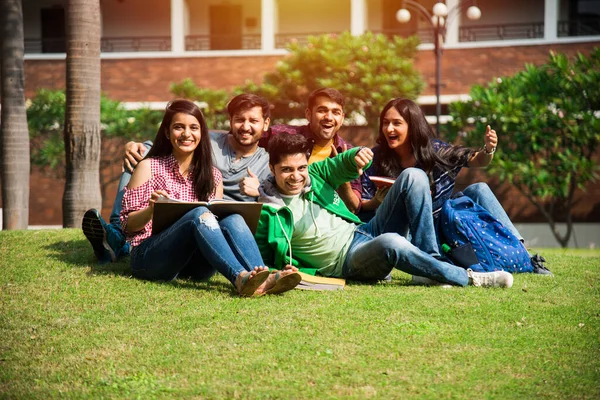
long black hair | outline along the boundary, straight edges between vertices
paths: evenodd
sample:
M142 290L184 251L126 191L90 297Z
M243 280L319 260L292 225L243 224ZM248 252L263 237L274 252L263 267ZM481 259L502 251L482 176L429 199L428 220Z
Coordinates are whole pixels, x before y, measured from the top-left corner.
M213 166L212 153L206 121L201 111L197 105L190 101L181 99L171 101L167 104L164 116L153 143L153 145L145 158L165 156L172 154L173 148L171 143L168 137L173 116L178 113L188 114L194 116L200 124L201 131L200 142L194 151L192 162L191 162L195 194L199 201L207 201L214 192L215 188L213 173Z
M418 166L424 170L428 176L433 189L433 182L432 173L436 166L444 170L452 169L474 154L474 150L461 146L451 146L445 147L436 152L433 147L432 140L437 137L428 123L422 110L416 103L408 99L396 98L387 103L380 115L378 136L376 142L379 146L375 152L374 163L377 174L396 178L403 170L401 157L390 148L383 132L383 122L386 112L393 107L397 110L408 125L408 139Z

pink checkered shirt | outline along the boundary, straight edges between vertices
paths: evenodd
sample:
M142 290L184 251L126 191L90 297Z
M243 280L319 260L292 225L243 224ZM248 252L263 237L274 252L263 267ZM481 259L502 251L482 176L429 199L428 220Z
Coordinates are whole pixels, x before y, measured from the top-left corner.
M186 201L198 201L195 193L191 174L187 177L183 177L179 171L179 164L173 155L162 157L156 157L150 158L151 172L151 178L146 182L140 186L133 189L125 188L120 216L121 224L123 232L126 232L125 228L127 225L129 213L143 209L148 207L150 198L152 193L157 190L163 190L167 192L170 198ZM142 230L131 233L126 233L126 237L131 246L136 246L152 235L152 221L149 221ZM216 187L221 182L222 178L221 172L217 168L213 167L213 175ZM204 201L209 201L215 198L214 192L210 198Z

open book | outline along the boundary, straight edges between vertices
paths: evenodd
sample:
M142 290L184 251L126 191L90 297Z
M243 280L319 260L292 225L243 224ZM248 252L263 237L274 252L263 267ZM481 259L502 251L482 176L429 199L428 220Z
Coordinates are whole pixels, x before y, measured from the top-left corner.
M262 207L262 203L252 202L245 202L225 200L214 200L210 202L187 202L173 199L161 198L156 201L154 208L152 228L152 234L157 234L171 225L189 211L200 206L205 206L215 215L220 218L233 214L240 214L254 235L258 224Z
M369 179L379 188L384 187L388 187L392 186L396 179L392 178L379 176L369 176Z
M301 282L296 287L296 289L311 290L343 290L345 286L345 279L339 278L333 278L320 276L316 276L308 274L301 272L299 272L302 278Z

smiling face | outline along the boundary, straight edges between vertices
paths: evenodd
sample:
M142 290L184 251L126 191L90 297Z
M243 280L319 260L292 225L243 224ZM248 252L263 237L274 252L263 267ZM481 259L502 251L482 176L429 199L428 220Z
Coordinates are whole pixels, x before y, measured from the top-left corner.
M278 164L270 165L271 172L275 178L277 188L280 193L284 195L297 195L301 193L308 180L308 160L305 153L299 153L295 154L282 156Z
M246 147L256 146L263 133L268 130L270 119L263 116L262 109L259 105L245 110L241 110L233 115L230 119L231 132L234 139L239 145Z
M393 150L398 151L406 146L410 146L408 127L408 123L403 118L395 107L391 107L385 114L382 123L381 130L389 146Z
M200 143L201 135L201 126L197 118L192 115L184 113L176 113L172 118L167 136L173 148L173 154L176 156L187 156L194 153L194 151Z
M315 99L313 107L310 109L306 109L305 115L309 123L310 130L319 144L322 145L331 140L341 127L344 119L344 113L341 105L335 102L328 97L324 96L320 96Z

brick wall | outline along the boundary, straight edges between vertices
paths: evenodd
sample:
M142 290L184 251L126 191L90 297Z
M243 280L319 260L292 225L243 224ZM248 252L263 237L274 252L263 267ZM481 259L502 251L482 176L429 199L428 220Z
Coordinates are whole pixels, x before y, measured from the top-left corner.
M496 77L513 75L517 72L523 70L526 63L540 65L547 62L550 50L567 54L570 58L578 53L589 54L593 48L600 46L600 41L588 43L562 44L535 46L497 47L453 50L444 50L442 58L442 94L459 94L468 93L472 85L479 84L484 84ZM428 95L435 95L435 59L433 51L420 51L416 58L415 66L427 82L427 87L423 94Z
M230 89L249 80L259 83L266 72L273 71L277 62L283 56L262 56L260 57L216 57L194 58L138 59L103 59L101 65L101 77L102 91L112 98L121 101L168 101L173 97L169 90L170 84L190 77L198 86L216 89ZM501 47L452 50L445 50L442 59L442 94L467 94L473 84L483 84L498 76L511 75L523 69L525 63L542 64L548 60L548 52L552 49L572 56L579 52L587 54L595 47L600 46L600 42L574 44L535 46ZM25 75L26 97L32 97L38 88L65 88L65 60L26 60L25 65ZM420 51L415 60L415 67L423 76L427 83L423 95L434 95L435 61L433 51Z
M101 63L101 79L102 91L112 99L123 101L168 101L174 97L169 91L170 84L190 77L198 86L216 89L231 89L235 86L243 84L248 80L259 83L266 72L274 70L276 62L280 60L281 56L265 56L263 57L223 57L189 58L123 59L104 59ZM27 60L25 64L25 95L32 98L38 88L51 88L56 89L65 87L65 60Z

